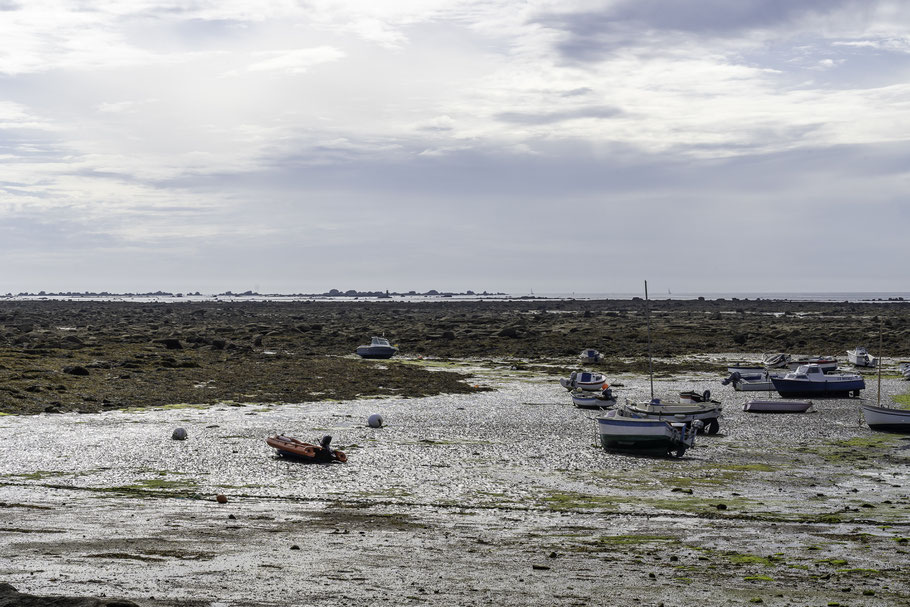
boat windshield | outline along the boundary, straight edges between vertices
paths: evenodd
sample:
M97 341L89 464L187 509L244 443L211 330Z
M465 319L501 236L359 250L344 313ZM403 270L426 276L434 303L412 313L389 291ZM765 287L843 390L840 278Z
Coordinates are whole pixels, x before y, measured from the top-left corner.
M376 346L389 346L389 342L386 338L378 337L372 337L371 341L371 345Z

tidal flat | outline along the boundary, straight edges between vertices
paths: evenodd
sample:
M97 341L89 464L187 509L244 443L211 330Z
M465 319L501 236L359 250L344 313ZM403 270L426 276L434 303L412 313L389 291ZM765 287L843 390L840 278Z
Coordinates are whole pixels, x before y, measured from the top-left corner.
M655 395L668 398L682 390L709 391L725 405L718 435L700 437L681 460L606 453L596 443L593 412L576 409L555 378L578 363L571 355L404 356L404 361L364 361L318 350L307 356L345 359L351 368L379 374L397 363L433 376L445 372L465 390L422 395L428 386L414 385L390 392L286 402L252 399L163 399L81 414L74 408L28 415L11 407L0 419L0 579L29 594L124 598L142 605L336 605L340 604L533 605L895 605L910 602L910 588L904 571L910 548L910 439L871 431L861 422L860 399L819 399L812 414L755 416L739 408L749 396L720 385L724 361L749 356L736 349L685 351L660 359L666 365L655 381ZM277 432L316 442L325 433L349 456L346 464L310 465L278 459L263 439ZM649 381L633 351L615 369L601 363L622 398L648 399ZM890 376L881 383L883 401L910 392L910 382ZM141 342L148 354L168 354L157 329ZM875 379L869 375L862 399L877 399ZM373 412L383 415L385 426L371 429L365 421ZM82 348L69 352L82 363L92 362ZM188 431L184 442L170 439L177 426ZM0 372L16 374L8 353ZM258 348L279 350L266 334ZM607 341L584 344L615 353ZM269 382L248 369L249 381ZM226 353L207 344L199 351Z

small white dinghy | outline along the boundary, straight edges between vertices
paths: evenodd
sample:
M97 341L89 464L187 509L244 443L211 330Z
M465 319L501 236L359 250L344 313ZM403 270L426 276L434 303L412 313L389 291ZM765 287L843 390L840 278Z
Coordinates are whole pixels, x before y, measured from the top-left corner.
M743 411L753 413L804 413L813 407L813 402L805 400L783 400L761 399L753 399L743 404Z

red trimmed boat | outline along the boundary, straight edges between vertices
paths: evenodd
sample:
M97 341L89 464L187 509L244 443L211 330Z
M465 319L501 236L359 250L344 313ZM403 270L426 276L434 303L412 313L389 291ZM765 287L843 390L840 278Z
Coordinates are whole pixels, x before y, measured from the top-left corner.
M322 438L319 444L306 443L294 438L281 435L277 435L266 439L266 443L277 450L278 456L314 463L329 463L336 461L343 463L347 461L347 456L341 451L331 449L330 444L332 437L327 435Z

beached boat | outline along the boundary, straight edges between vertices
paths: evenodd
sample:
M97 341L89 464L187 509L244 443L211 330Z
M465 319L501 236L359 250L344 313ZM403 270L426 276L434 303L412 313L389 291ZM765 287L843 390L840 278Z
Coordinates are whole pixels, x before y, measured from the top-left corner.
M905 362L899 362L899 372L903 375L905 379L910 379L910 361Z
M747 363L733 363L727 366L727 372L731 374L736 373L745 376L762 374L766 372L766 367L762 365Z
M745 375L735 372L721 382L724 385L732 384L735 391L769 391L773 390L773 385L770 378L771 374L766 371L760 374L753 374ZM774 375L777 377L783 377L783 373Z
M800 365L796 370L781 377L771 377L774 388L782 397L817 396L842 396L850 395L858 397L861 390L866 388L863 377L857 374L840 373L836 374L824 373L821 367L816 364Z
M587 372L577 372L573 371L569 378L564 378L560 379L560 384L568 390L581 390L595 392L603 391L606 387L606 378L603 374Z
M595 349L585 349L580 353L579 358L582 363L590 363L588 364L599 362L603 357L601 353Z
M720 404L719 401L715 401L711 400L711 394L710 390L706 390L701 393L694 391L681 391L679 394L679 401L684 404L703 403L711 403Z
M390 358L397 353L397 348L391 345L387 338L373 336L369 345L362 345L356 348L356 353L363 358L374 359L386 359Z
M775 353L767 354L767 353L763 355L763 365L767 368L786 368L791 359L791 355L784 353Z
M838 362L835 357L825 356L809 356L811 357L802 358L798 360L790 360L786 365L791 371L795 371L799 367L805 365L815 364L821 369L823 373L828 373L837 370Z
M868 426L873 430L901 433L910 433L910 410L892 408L863 403L861 406L864 418Z
M808 411L813 405L812 401L795 400L752 399L743 404L743 411L754 413L802 413Z
M607 388L600 393L577 390L571 393L573 403L576 407L584 409L608 409L614 407L617 403L617 399L613 394L611 389Z
M266 438L266 443L277 450L278 456L314 463L329 463L336 461L343 463L347 461L346 455L341 451L331 449L330 445L332 437L328 435L322 437L319 444L306 443L291 437L279 435Z
M696 432L694 428L690 428L684 423L672 423L662 419L629 417L614 409L597 418L597 429L602 448L608 451L620 451L650 453L681 457L687 449L693 447Z
M858 367L875 367L879 363L877 358L869 354L865 347L858 346L853 350L847 350L848 363Z
M674 423L684 423L688 425L697 420L701 421L705 434L716 434L719 430L719 420L722 416L722 405L716 401L697 403L664 403L657 397L646 403L627 403L620 408L622 414L628 417L660 419Z

